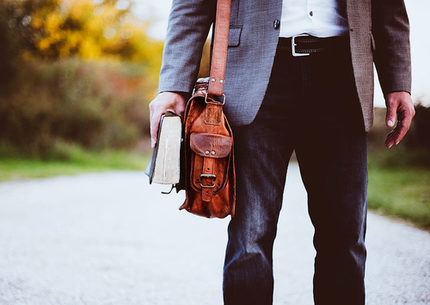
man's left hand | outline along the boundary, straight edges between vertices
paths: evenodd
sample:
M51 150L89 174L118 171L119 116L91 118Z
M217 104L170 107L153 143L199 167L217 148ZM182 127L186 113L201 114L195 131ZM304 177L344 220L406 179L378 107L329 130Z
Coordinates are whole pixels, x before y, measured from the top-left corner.
M385 99L387 108L386 117L386 125L392 129L397 119L397 124L395 128L388 134L385 143L386 148L391 148L395 144L397 145L403 138L409 129L413 118L415 114L415 109L410 94L407 92L401 91L403 92L392 92L386 95Z

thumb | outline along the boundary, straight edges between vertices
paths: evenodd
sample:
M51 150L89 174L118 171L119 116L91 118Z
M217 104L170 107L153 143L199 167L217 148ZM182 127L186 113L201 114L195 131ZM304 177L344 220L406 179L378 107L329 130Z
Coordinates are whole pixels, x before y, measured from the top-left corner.
M391 128L394 127L395 122L397 118L397 108L395 104L393 103L392 103L387 106L386 117L386 125Z

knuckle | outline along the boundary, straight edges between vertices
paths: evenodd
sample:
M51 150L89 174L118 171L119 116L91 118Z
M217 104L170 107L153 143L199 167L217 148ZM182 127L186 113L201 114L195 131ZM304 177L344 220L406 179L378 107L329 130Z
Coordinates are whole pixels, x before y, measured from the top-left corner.
M405 118L407 119L411 119L413 116L413 111L409 109L408 108L405 112Z
M396 112L397 108L395 107L393 106L395 105L389 104L387 106L387 115L392 116L396 114Z
M396 100L392 97L388 97L386 101L387 105L392 106L394 105Z

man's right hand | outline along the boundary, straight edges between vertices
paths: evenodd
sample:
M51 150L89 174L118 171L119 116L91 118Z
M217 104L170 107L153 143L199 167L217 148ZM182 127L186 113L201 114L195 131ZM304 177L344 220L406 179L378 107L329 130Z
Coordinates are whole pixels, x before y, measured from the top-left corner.
M158 94L156 98L152 100L149 105L150 115L150 125L151 143L151 147L154 148L156 143L158 130L160 119L162 114L170 110L182 116L185 109L185 99L184 94L179 93L175 92L163 92Z

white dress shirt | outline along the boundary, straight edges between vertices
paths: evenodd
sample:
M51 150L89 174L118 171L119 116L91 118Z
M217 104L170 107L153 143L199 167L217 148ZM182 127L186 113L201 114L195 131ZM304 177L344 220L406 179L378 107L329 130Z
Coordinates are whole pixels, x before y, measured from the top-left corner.
M282 14L279 37L291 37L300 34L307 34L318 37L325 37L340 36L344 34L348 31L348 26L346 16L345 0L283 0L282 9Z

